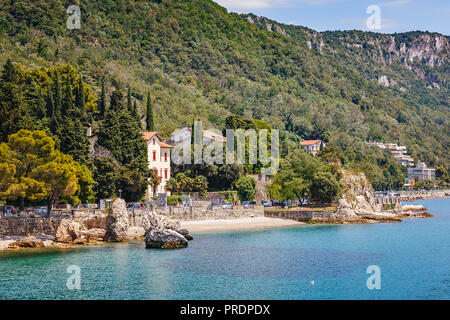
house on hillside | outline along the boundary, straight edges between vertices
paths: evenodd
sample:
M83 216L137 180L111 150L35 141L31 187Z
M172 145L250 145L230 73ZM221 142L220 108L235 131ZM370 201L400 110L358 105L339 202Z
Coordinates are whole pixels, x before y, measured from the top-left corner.
M424 180L434 180L435 178L435 170L436 169L427 167L427 165L423 162L418 162L416 166L412 168L408 168L408 176L413 177L417 177L416 181L420 182Z
M366 145L379 147L377 148L384 150L389 150L396 161L399 164L409 167L413 167L414 165L414 160L411 156L407 154L407 147L405 146L400 146L396 144L392 143L372 142L366 142Z
M147 198L158 196L158 194L163 193L170 196L170 192L166 190L166 186L167 182L170 178L170 150L172 146L164 142L160 135L156 132L143 132L143 137L147 144L148 152L148 167L155 172L156 176L160 178L160 183L154 188L150 185L148 189Z
M169 141L170 143L175 144L181 143L182 144L190 144L191 142L192 128L188 127L183 127L182 129L176 130L171 134L171 138ZM210 144L213 141L219 141L223 143L226 143L226 138L220 134L214 132L210 130L203 130L203 144L206 145Z
M300 143L300 147L301 147L307 151L309 153L314 156L326 146L326 144L321 140L305 140L301 142Z

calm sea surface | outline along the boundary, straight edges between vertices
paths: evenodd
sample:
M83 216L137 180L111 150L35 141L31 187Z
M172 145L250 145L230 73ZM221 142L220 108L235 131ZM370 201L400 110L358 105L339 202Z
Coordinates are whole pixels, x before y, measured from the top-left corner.
M435 218L406 220L402 223L306 226L246 232L230 232L194 234L195 238L186 249L168 250L147 250L141 241L68 250L43 249L39 250L0 252L0 299L450 299L450 198L416 201L430 209ZM381 290L369 290L365 284L369 276L366 272L368 265L378 265L381 270ZM70 274L66 270L72 265L80 266L81 273L81 290L69 290L65 284Z

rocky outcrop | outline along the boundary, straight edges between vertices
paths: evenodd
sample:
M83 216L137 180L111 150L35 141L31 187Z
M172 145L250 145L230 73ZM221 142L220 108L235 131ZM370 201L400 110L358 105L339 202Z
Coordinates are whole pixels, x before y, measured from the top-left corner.
M22 238L14 242L9 244L8 248L14 249L21 248L44 248L45 246L43 240L37 238L32 236L28 237Z
M164 249L179 248L183 248L188 246L188 242L184 236L173 230L157 230L147 229L145 236L145 240L146 248L157 248Z
M68 243L72 243L76 240L82 237L82 232L86 228L81 224L75 221L68 219L63 219L57 229L55 239L56 242Z
M142 227L146 230L150 228L152 229L161 230L168 229L175 230L180 228L180 222L177 220L171 219L166 216L162 215L158 215L155 211L144 216L142 222Z
M93 229L83 230L82 229L81 234L86 240L88 242L94 241L94 242L98 241L102 241L104 239L106 231L105 229L97 228L91 228Z
M144 239L145 235L145 229L142 227L130 227L128 230L128 238L131 240L139 240Z
M107 215L105 214L100 214L98 213L90 217L83 221L83 225L88 229L95 229L93 228L100 229L106 229Z
M383 212L380 207L376 203L373 192L373 188L364 174L365 173L359 173L349 172L344 170L342 182L343 182L344 192L342 197L338 202L337 209L331 216L331 218L336 220L354 222L365 219L365 220L394 221L399 221L398 217L392 212Z
M143 217L142 226L145 230L145 239L146 248L178 248L187 247L188 241L193 239L188 230L180 228L180 222L177 220L171 219L163 215L158 215L155 211Z
M128 233L129 223L128 214L125 201L123 199L117 198L111 205L110 212L107 219L107 224L106 231L104 239L108 242L117 242L128 241Z
M183 229L179 229L175 230L176 232L180 234L186 238L186 240L190 241L193 240L193 236L191 235L187 229L181 228Z

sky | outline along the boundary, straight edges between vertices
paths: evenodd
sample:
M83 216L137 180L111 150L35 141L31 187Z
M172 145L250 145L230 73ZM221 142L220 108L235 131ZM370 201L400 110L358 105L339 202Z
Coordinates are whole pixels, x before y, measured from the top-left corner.
M450 0L384 0L378 1L368 0L212 0L227 8L229 12L248 13L253 13L259 16L263 16L282 23L305 26L318 31L335 30L349 30L354 29L386 33L413 31L419 30L424 31L437 32L450 36ZM365 13L371 5L376 5L379 9L380 24L374 24L373 18L369 29L367 25L367 19L376 14L372 9Z

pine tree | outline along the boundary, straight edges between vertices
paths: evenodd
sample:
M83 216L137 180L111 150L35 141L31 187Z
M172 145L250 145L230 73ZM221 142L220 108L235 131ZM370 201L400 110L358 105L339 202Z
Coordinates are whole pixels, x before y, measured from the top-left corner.
M153 108L151 103L150 92L148 92L147 101L147 108L146 121L146 125L147 131L155 131L154 120Z

